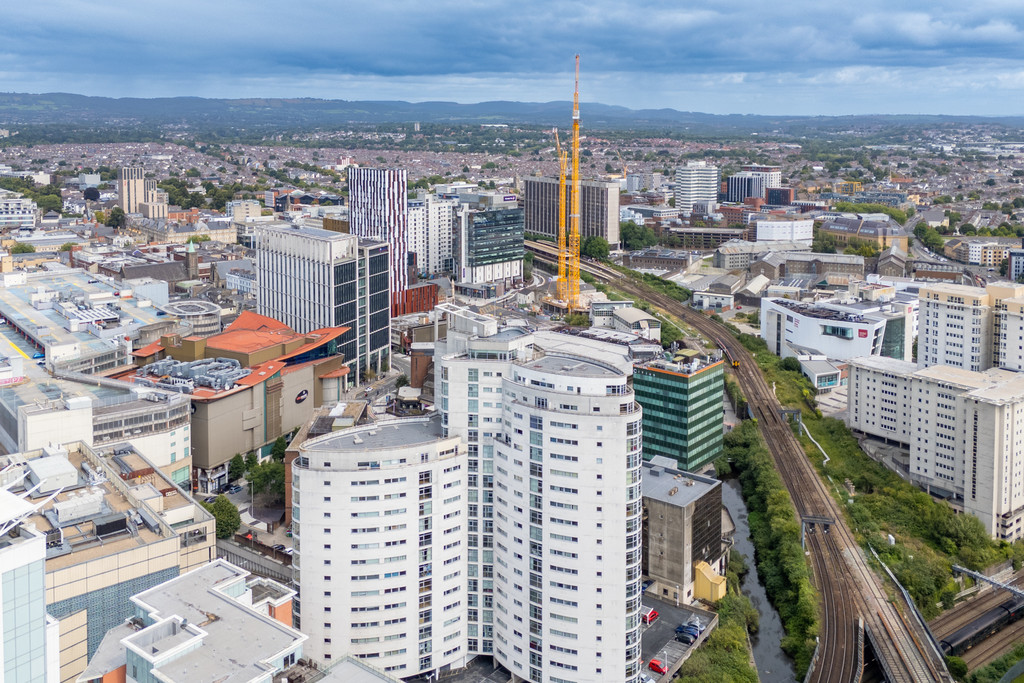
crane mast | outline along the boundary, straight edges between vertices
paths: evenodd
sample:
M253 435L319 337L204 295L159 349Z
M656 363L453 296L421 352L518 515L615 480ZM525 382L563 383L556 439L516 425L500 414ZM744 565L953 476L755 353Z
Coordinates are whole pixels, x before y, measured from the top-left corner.
M556 283L558 300L566 303L568 296L567 271L566 212L566 195L567 153L562 150L556 128L555 133L556 147L559 164L558 226L558 275Z
M580 308L580 188L579 165L579 94L578 90L579 72L579 57L577 53L575 61L575 84L573 106L572 165L572 179L570 225L567 253L567 275L568 293L566 301L568 314Z

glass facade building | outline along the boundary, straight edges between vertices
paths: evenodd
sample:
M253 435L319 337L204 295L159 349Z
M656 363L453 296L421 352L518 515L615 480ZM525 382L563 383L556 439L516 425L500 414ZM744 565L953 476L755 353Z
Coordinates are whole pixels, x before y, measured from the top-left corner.
M722 453L724 412L722 398L724 362L719 360L702 365L698 363L684 364L656 361L635 368L633 382L636 398L643 408L643 456L647 460L659 455L675 459L683 470L696 471L710 463Z

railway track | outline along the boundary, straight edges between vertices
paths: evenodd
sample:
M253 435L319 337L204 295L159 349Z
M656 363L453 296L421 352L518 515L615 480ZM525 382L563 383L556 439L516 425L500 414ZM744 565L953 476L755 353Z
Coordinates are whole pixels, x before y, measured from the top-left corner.
M944 665L915 624L908 624L883 591L842 515L842 511L809 460L787 421L781 415L781 406L748 351L725 327L670 297L640 284L611 267L586 260L580 268L619 290L643 300L680 319L727 350L733 359L740 361L735 374L800 517L826 517L833 520L828 532L809 533L807 547L811 559L815 586L821 596L821 622L818 657L807 680L816 682L847 683L860 680L857 619L861 618L890 680L911 683L930 681L953 682ZM553 244L529 243L528 247L547 261L558 257Z
M937 640L941 640L976 619L989 610L998 606L1007 600L1010 596L1007 592L989 587L979 594L965 601L931 621L930 626ZM1024 585L1024 576L1018 576L1011 580L1010 584L1019 587Z
M961 655L969 669L973 670L987 664L1024 640L1024 620L1009 625L971 648Z

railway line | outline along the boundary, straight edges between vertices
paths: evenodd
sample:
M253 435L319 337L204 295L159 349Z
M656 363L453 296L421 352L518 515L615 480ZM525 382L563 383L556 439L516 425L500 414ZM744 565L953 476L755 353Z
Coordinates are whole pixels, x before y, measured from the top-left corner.
M831 520L827 526L819 522L806 537L815 585L821 597L821 622L817 655L807 679L814 682L847 683L860 680L862 656L859 646L860 619L890 682L916 683L928 681L953 682L939 654L933 649L925 633L914 623L908 623L891 603L868 565L836 502L805 454L789 423L782 417L781 406L748 351L725 327L667 295L651 290L611 267L585 260L580 269L624 292L645 301L682 320L725 350L734 364L734 372L801 519ZM527 246L544 260L558 259L554 246L531 241Z

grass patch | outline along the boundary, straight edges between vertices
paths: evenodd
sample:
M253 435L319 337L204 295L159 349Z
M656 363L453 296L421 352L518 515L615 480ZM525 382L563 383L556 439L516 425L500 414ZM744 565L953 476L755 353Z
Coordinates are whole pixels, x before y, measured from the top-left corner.
M953 578L951 565L956 563L978 570L1012 557L1018 565L1024 557L1024 543L1011 544L991 540L979 519L969 515L957 514L948 504L938 501L864 453L853 435L841 420L822 417L816 406L810 381L799 372L783 368L783 361L769 351L762 339L748 335L739 335L741 342L751 351L770 384L775 383L777 395L783 405L801 410L804 424L830 457L827 466L817 448L801 433L801 443L821 474L829 475L833 483L833 493L844 509L851 527L862 546L871 545L908 591L927 620L952 606L958 587ZM840 488L847 479L853 483L856 491L851 504L846 489ZM888 533L895 537L896 545L888 545Z
M740 593L739 587L743 576L749 569L742 555L732 550L727 575L727 594L716 606L719 618L718 626L701 646L691 654L678 673L676 680L688 683L719 683L742 682L756 683L758 676L756 671L750 664L747 634L757 632L759 615L748 598Z

